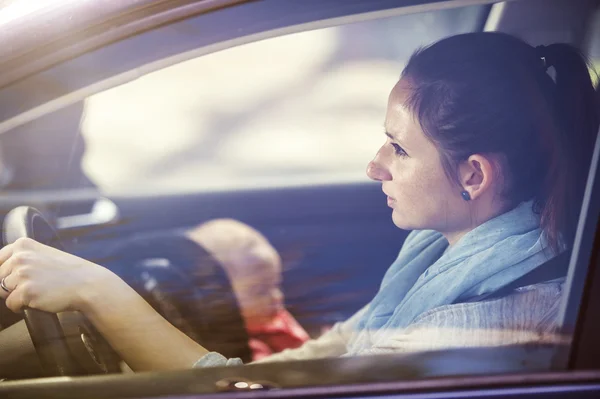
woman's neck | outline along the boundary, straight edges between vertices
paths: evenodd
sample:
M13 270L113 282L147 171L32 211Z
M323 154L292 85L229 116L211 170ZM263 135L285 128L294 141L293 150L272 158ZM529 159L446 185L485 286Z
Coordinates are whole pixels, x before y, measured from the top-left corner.
M508 211L512 208L504 203L495 202L484 206L474 203L470 211L468 219L463 225L450 231L439 231L448 241L450 247L456 244L466 234L480 225Z

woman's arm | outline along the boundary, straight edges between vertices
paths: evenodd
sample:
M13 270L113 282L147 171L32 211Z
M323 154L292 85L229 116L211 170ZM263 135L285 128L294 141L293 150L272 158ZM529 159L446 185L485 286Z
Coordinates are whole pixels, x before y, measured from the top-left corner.
M0 249L0 279L4 278L5 286L9 288L10 294L0 289L0 297L5 298L7 306L14 311L20 311L25 306L55 313L68 310L79 310L88 318L128 365L135 371L182 369L189 368L208 351L174 327L163 318L130 287L116 275L107 269L78 257L28 239L21 239Z
M111 273L105 281L111 292L103 293L91 290L82 296L80 309L107 340L124 361L135 371L153 371L191 368L196 361L207 353L205 349L172 325L153 309L150 305L119 277Z

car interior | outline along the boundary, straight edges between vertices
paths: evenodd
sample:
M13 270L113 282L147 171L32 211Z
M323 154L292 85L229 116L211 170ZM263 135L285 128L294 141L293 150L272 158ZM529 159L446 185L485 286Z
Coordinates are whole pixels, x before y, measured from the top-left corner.
M335 158L333 164L317 163L345 144L343 133L331 131L347 129L348 141L368 132L350 117L347 124L331 125L328 116L359 115L383 121L382 108L350 103L335 109L320 92L368 76L389 73L381 86L387 87L416 45L461 31L494 30L515 34L536 45L566 41L580 47L600 71L600 1L535 0L452 2L391 1L359 2L267 0L193 12L182 9L153 26L94 47L82 33L82 47L64 47L66 52L91 48L34 73L26 71L9 86L0 79L0 209L4 246L26 235L114 270L175 326L208 349L250 362L248 337L229 278L213 257L183 234L188 230L212 219L235 219L254 227L265 236L282 257L282 287L286 308L312 337L317 337L337 322L347 319L371 299L409 232L394 227L379 184L368 181L363 171L369 159L359 148L351 162ZM355 394L374 392L373 384L404 383L402 393L436 386L407 384L431 377L509 374L528 372L563 371L574 352L572 340L556 348L502 348L510 362L494 363L495 347L359 359L333 359L172 372L132 374L90 322L77 312L51 314L30 309L16 315L0 302L0 397L62 396L135 397L239 392L238 381L255 382L264 389L329 386L331 396L349 393L340 387L352 384ZM591 268L599 210L597 172L600 149L598 142L574 248L494 294L497 298L529 284L568 276L562 311L563 335L570 337L581 331L580 305L590 298ZM213 54L222 65L229 51L257 44L272 58L246 61L233 54L230 69L200 64ZM273 76L279 62L281 71L301 67L310 54L322 54L322 64L308 65L311 74L293 81L287 75ZM401 34L402 22L413 36L395 47L381 39L382 35ZM252 65L275 65L264 79L253 83ZM297 41L298 64L286 64L283 49ZM250 86L237 97L218 94L234 90L246 80ZM219 76L236 82L226 89L209 83ZM292 150L276 141L289 133L281 128L288 126ZM198 82L188 88L181 76L196 76ZM374 96L385 110L385 99L378 91ZM170 116L167 105L180 98ZM352 97L351 90L330 101ZM204 97L191 94L207 86ZM293 158L303 150L309 156ZM303 396L324 393L303 391Z

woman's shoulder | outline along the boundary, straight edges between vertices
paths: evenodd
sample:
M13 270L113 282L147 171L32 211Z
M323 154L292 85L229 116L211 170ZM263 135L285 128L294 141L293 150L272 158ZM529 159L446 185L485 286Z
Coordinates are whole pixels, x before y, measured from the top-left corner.
M444 305L430 310L422 314L407 328L390 333L379 347L394 352L405 352L463 347L492 346L517 344L534 342L539 343L560 342L560 337L556 334L558 310L564 283L564 279L519 288L507 296L490 300Z
M418 317L414 323L437 324L468 328L470 323L474 326L506 326L510 325L531 326L536 325L548 312L557 309L564 286L564 278L531 285L515 289L512 293L502 297L486 300L445 305L429 310ZM468 315L469 322L465 322L465 315Z

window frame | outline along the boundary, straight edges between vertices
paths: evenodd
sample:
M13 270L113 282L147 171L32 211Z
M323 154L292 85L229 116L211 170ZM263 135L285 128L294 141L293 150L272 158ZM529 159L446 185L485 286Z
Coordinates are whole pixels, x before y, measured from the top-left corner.
M478 4L491 4L495 0L420 1L379 0L375 1L303 0L307 11L291 12L285 7L278 8L278 13L267 14L275 1L291 5L295 0L267 0L258 2L246 1L197 2L170 1L171 7L146 18L136 31L126 24L115 28L112 36L96 37L93 45L81 47L66 55L64 60L37 64L35 73L29 73L4 84L0 90L0 133L81 100L90 95L131 80L142 74L188 59L233 46L282 34L405 13ZM451 390L458 396L479 388L484 397L487 388L517 389L522 394L531 393L530 387L541 388L532 394L543 394L562 389L600 390L600 371L580 371L580 369L600 369L600 356L592 356L600 326L594 315L600 313L600 274L598 270L600 259L600 183L600 141L596 146L594 172L590 178L587 195L587 205L580 223L578 237L582 249L572 256L571 264L588 265L586 272L575 277L572 266L569 271L571 281L578 281L579 286L570 291L566 308L580 302L579 311L569 326L573 332L573 344L564 356L569 359L568 371L564 372L499 376L478 376L437 380L401 381L271 391L269 397L341 395L348 397L390 394L395 395L428 392L434 397L440 397ZM137 397L162 384L189 383L201 373L213 374L220 369L210 371L194 370L178 373L144 373L134 376L112 376L84 378L76 381L67 379L37 380L0 384L0 394L10 392L31 395L34 390L60 395L67 393L71 396L91 392L121 396L126 392ZM160 35L177 25L185 28L189 22L207 20L218 14L226 20L250 11L253 16L261 16L264 20L247 19L248 25L236 31L219 21L211 22L215 33L202 39L194 49L171 48L167 46L147 51L146 58L137 62L125 60L115 69L107 71L81 71L76 68L90 56L107 56L152 35ZM42 81L57 80L62 83L21 104L4 104L17 92L34 90ZM251 396L255 393L219 394L219 398ZM248 366L250 373L262 366ZM188 394L202 389L190 387ZM30 67L23 65L24 71L31 71ZM220 6L210 8L209 3Z
M300 3L292 0L278 0L244 1L236 0L194 1L170 0L156 3L168 3L174 7L144 17L145 8L138 11L140 20L134 24L130 21L132 12L125 21L118 17L104 21L101 26L111 26L110 35L92 28L89 32L70 32L83 37L80 42L72 37L66 43L56 38L66 49L55 56L48 56L44 46L32 48L24 59L0 60L0 71L9 67L10 71L0 75L0 134L59 109L83 100L89 96L130 81L140 76L193 58L232 47L280 35L405 14L476 5L489 5L498 0L304 0ZM199 39L193 42L178 40L182 31ZM119 59L118 65L98 65L98 60ZM22 93L36 92L36 96L22 98ZM45 19L34 20L27 24L30 28ZM238 21L235 29L231 29L231 21ZM93 69L85 68L90 65L98 66ZM135 55L130 48L137 48ZM154 41L154 46L146 46Z
M575 239L574 250L568 272L566 298L561 309L562 333L572 335L572 343L568 352L558 353L554 363L558 365L567 361L567 368L576 370L587 369L600 369L600 346L597 342L597 338L600 334L600 322L597 316L600 312L600 160L600 130L599 130L594 151L591 170L589 175L578 228Z

